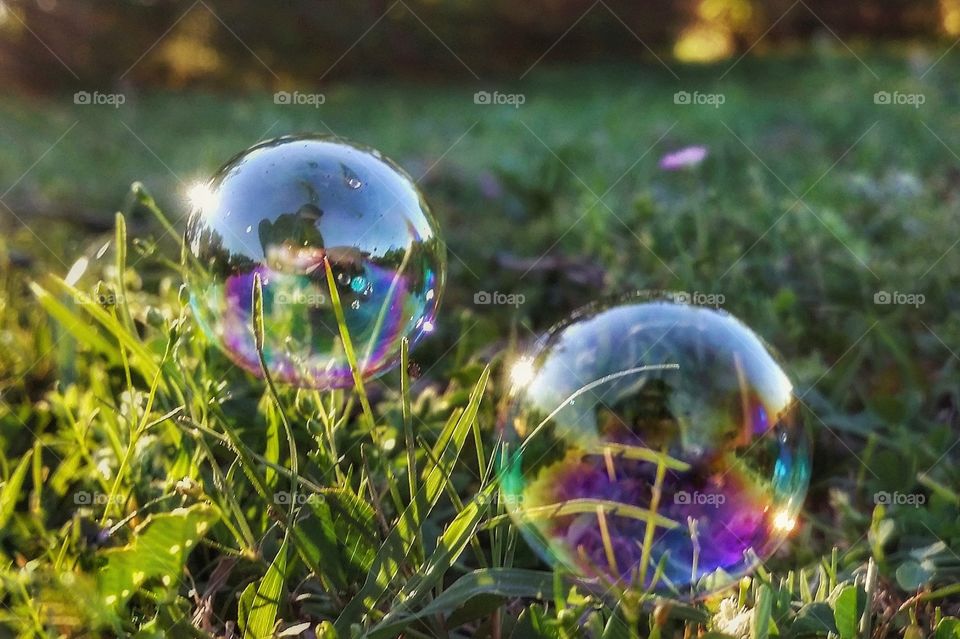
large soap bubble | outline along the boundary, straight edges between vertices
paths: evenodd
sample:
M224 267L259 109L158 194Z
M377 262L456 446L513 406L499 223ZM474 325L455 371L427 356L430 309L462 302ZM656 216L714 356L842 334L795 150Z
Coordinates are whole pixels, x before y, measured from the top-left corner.
M330 388L349 386L352 380L327 282L327 264L334 278L362 376L371 377L390 369L399 359L402 338L408 336L412 345L433 328L445 275L445 249L429 209L410 177L376 150L325 137L284 137L255 146L229 161L208 183L194 187L190 194L193 205L185 239L192 307L203 329L237 364L258 375L261 371L252 328L252 291L256 274L261 276L265 335L263 350L268 369L277 380L305 387Z
M792 385L763 342L747 326L725 312L676 302L670 297L590 307L550 334L532 359L522 360L515 369L512 405L503 423L505 442L501 498L529 544L546 561L563 566L599 586L632 586L686 598L718 589L747 573L775 550L793 528L809 479L809 443L796 411Z

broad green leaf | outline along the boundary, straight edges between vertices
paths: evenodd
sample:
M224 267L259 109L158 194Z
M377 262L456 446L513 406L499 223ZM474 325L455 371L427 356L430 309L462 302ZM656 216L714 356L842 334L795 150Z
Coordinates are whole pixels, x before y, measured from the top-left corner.
M804 606L797 614L790 627L789 637L825 636L829 633L837 634L838 630L834 620L834 613L827 603L816 602Z
M852 585L848 585L842 589L836 598L834 606L834 619L840 639L854 639L857 634L859 621L862 611L860 588Z
M257 582L252 582L244 589L238 600L237 617L237 623L242 636L245 633L247 619L250 613L257 590Z
M340 556L362 576L368 572L376 557L377 551L376 543L379 534L375 519L375 512L371 505L346 488L333 488L324 490L321 494L324 502L328 507L334 526L335 535L340 545Z
M280 435L281 421L277 413L277 409L272 402L264 402L262 406L266 422L264 459L273 464L278 464L280 460ZM277 475L277 471L268 464L264 470L264 481L269 488L276 490L278 486Z
M913 560L908 560L898 566L896 573L896 579L899 586L907 592L914 591L928 583L933 579L935 571L935 566L931 560L925 560L921 562Z
M136 530L132 541L125 547L107 550L102 553L107 562L98 575L98 590L105 603L112 606L122 606L147 580L158 579L165 587L171 587L178 582L187 555L218 517L216 508L205 504L197 504L188 508L178 508L168 513L152 515Z
M934 639L960 639L960 619L953 617L944 617L937 626Z
M273 561L258 586L247 617L243 637L245 639L270 639L273 635L280 598L285 580L287 576L287 540L285 539Z
M292 531L292 540L300 556L311 570L321 579L337 590L345 589L366 573L376 553L376 547L373 542L376 538L375 514L372 507L345 488L332 488L312 496L307 500L312 514L299 522Z

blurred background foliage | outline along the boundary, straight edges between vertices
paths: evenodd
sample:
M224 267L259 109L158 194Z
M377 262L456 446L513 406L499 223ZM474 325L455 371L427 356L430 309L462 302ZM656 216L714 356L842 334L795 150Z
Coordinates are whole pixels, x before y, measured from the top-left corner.
M844 40L929 38L960 35L960 0L871 0L860 2L825 0L535 0L372 0L364 3L335 0L1 0L0 5L0 82L39 91L82 86L123 87L277 88L289 84L358 77L406 76L422 78L504 73L530 68L549 50L552 62L671 57L688 62L711 62L747 52L798 44L826 31ZM70 64L48 66L43 74L35 73L38 60L51 61L58 56ZM251 53L260 63L251 65Z

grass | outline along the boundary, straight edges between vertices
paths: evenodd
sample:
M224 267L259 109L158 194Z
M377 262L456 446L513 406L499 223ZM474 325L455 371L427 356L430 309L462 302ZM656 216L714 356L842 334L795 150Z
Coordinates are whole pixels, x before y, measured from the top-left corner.
M870 71L849 56L823 51L795 57L743 61L720 82L718 68L680 69L680 82L660 68L543 69L521 85L495 87L526 94L521 108L473 105L474 86L354 85L332 88L322 108L275 106L268 96L134 95L121 110L74 106L68 98L0 99L0 139L18 152L0 155L0 183L16 185L1 199L37 233L13 224L4 238L0 274L0 479L0 636L114 635L139 636L270 636L275 626L326 636L695 636L701 630L747 636L956 636L960 610L958 393L958 181L957 67L950 55L925 74L924 56L862 55ZM722 294L724 304L781 352L815 435L813 480L800 526L787 546L736 590L694 605L650 601L632 593L599 599L538 563L494 500L496 419L509 385L506 365L548 326L597 296L638 288ZM409 364L356 392L316 392L266 385L238 371L202 337L185 304L177 238L156 221L159 210L182 230L183 186L265 135L325 128L380 148L417 175L445 231L451 253L449 285L436 336L408 356ZM656 166L662 153L690 144L708 145L711 156L697 169L668 174ZM724 94L720 108L674 105L678 90ZM876 90L924 94L921 108L874 104ZM524 296L516 307L474 304L481 290ZM923 304L875 304L879 291L924 295ZM63 279L81 254L90 260L85 275Z

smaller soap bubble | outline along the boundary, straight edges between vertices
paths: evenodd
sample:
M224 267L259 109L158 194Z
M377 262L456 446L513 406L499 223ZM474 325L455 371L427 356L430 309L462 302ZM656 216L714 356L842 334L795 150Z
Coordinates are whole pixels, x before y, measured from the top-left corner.
M273 379L303 387L334 388L350 386L353 382L328 283L327 268L331 271L362 377L374 377L390 369L399 361L402 338L407 337L413 347L434 325L445 276L445 250L436 221L410 176L375 150L333 138L300 135L261 143L233 158L206 183L195 185L189 194L193 206L187 227L185 256L193 311L205 333L237 364L258 376L262 372L253 335L252 294L255 278L259 275L263 294L264 358Z
M793 528L807 488L810 465L809 440L798 415L792 384L764 342L744 324L724 311L681 303L678 296L663 295L594 306L582 311L546 337L533 357L521 359L512 369L512 403L502 423L505 445L502 463L501 500L533 550L548 563L561 566L603 590L613 585L629 586L681 598L696 597L728 586L769 557Z

